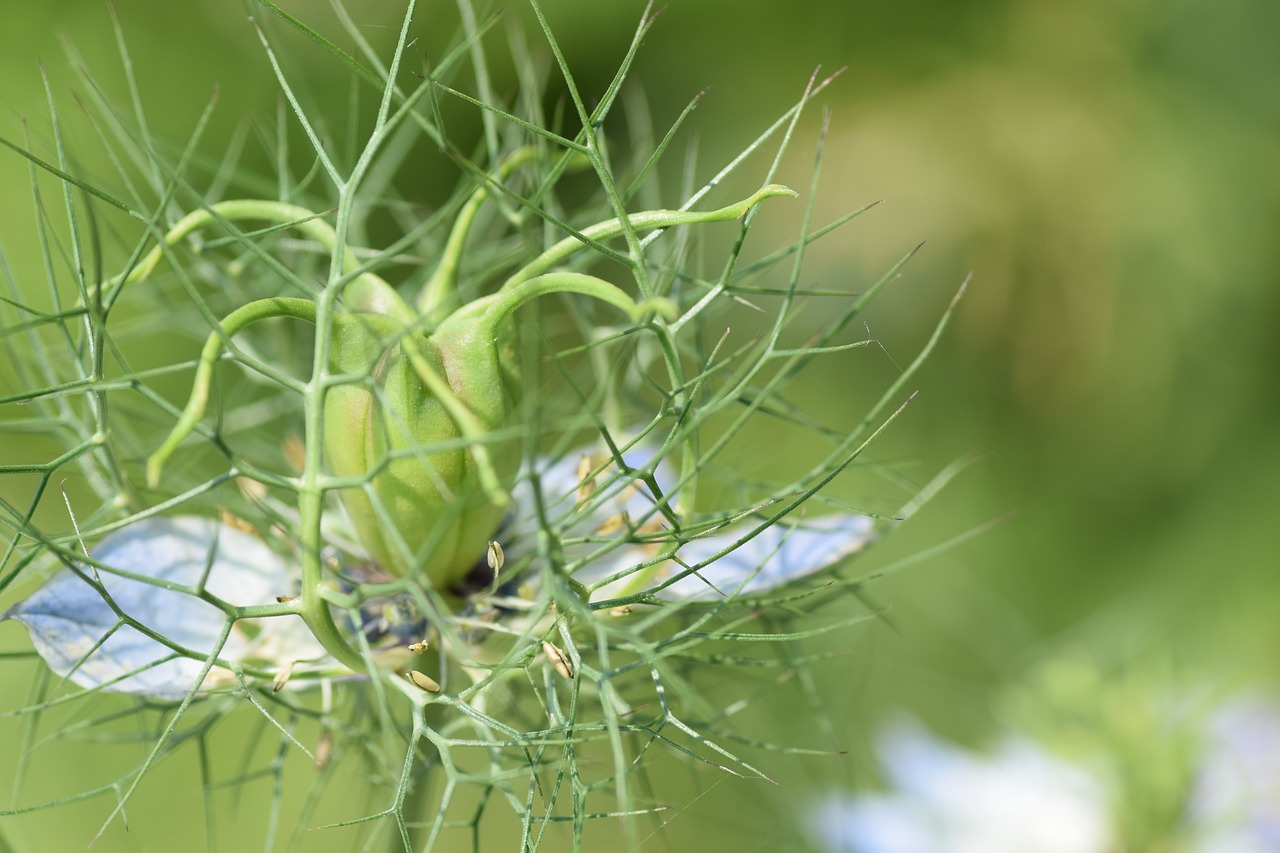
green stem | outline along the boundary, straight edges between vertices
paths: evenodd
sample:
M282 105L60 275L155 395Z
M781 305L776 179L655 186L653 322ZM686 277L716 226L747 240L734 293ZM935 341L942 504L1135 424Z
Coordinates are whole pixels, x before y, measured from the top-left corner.
M343 665L354 672L369 672L369 663L348 641L335 622L329 605L323 594L327 584L322 578L313 583L307 583L304 577L299 614L315 638L327 652ZM306 502L304 493L302 502Z
M156 246L125 275L113 277L103 285L104 289L116 289L147 278L156 269L166 249L202 227L222 221L263 220L295 228L330 252L336 247L335 230L317 214L300 206L269 200L241 199L223 201L192 212L177 222L164 234L161 244ZM388 315L409 323L414 316L412 310L385 280L371 272L363 272L356 276L349 286L352 291L347 301L352 309ZM344 272L350 272L360 267L360 261L350 248L344 248L342 268ZM96 288L89 288L89 299L93 298Z
M328 361L334 323L334 307L341 288L329 288L321 293L315 307L316 342L311 379L304 393L305 449L306 458L298 492L299 532L302 582L300 614L314 636L335 659L355 672L367 672L370 664L347 640L334 621L326 596L330 588L326 582L320 555L322 546L320 524L324 508L324 490L320 482L322 463L324 405L328 389Z
M335 623L324 595L326 583L320 557L322 545L321 521L326 495L321 483L325 402L329 389L329 364L338 299L347 287L355 286L360 279L347 280L341 273L348 270L347 235L356 192L375 155L387 137L389 108L416 3L409 0L373 132L346 182L334 177L339 189L340 205L331 248L329 286L318 295L315 307L316 332L311 375L304 392L304 439L306 456L299 489L299 526L302 584L303 616L309 628L330 654L357 673L369 671L371 662L347 642ZM389 286L385 289L395 299L388 304L393 310L381 312L359 305L360 310L384 313L410 328L418 317ZM328 163L323 147L313 138L317 153ZM288 95L293 98L282 75L276 72ZM300 109L298 114L311 134L311 129ZM348 307L355 307L355 300L348 300Z
M600 278L580 273L563 271L541 275L507 287L482 303L484 330L491 337L496 337L500 324L514 311L532 299L553 293L570 292L586 295L616 307L624 312L633 320L638 320L649 310L673 317L676 308L669 299L659 298L637 302L616 286Z
M488 181L477 188L459 212L441 255L440 261L435 271L418 295L416 303L419 314L424 317L446 316L458 307L457 273L467 238L481 208L490 195L490 187ZM495 183L504 181L516 168L537 157L537 150L530 146L525 146L516 150L500 164L491 180Z
M796 193L785 186L770 184L762 188L748 198L731 205L711 211L684 211L662 210L647 211L628 216L625 221L619 218L605 221L584 229L579 236L565 238L548 249L544 253L514 274L505 282L500 291L505 291L527 280L546 273L592 243L610 239L626 233L627 229L638 230L661 229L683 225L730 221L741 217L764 200L775 197L795 197Z
M235 310L220 322L219 328L210 333L203 348L189 399L178 421L164 442L150 457L147 464L147 484L153 489L158 486L164 465L178 447L193 431L205 413L214 369L224 346L224 341L254 322L277 317L292 317L314 323L316 319L316 305L306 299L278 297L253 301Z

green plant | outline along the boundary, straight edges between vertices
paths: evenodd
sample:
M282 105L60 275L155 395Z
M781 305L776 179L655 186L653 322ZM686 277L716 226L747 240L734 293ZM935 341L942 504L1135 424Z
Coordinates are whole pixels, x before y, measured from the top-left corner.
M191 742L198 749L210 847L217 845L219 790L273 780L261 827L274 850L287 812L299 830L319 824L356 830L365 846L440 850L452 834L512 833L518 850L565 842L592 849L592 826L619 824L633 846L645 817L666 807L649 785L658 752L734 776L765 776L739 753L771 744L738 731L699 689L707 670L799 666L803 640L872 616L874 608L827 618L823 606L862 588L863 579L830 573L909 516L950 473L882 512L855 511L820 490L851 467L908 401L907 386L938 335L853 426L830 427L803 414L782 392L814 359L846 357L869 341L844 341L846 330L910 255L857 295L803 287L805 248L867 208L816 229L810 222L820 151L799 238L748 264L738 260L762 201L796 193L771 182L806 106L828 81L811 80L801 100L707 180L690 164L678 208L636 203L662 195L658 169L694 105L658 140L634 114L635 150L614 150L622 85L653 18L647 11L617 72L590 109L536 1L533 8L559 72L568 116L542 111L543 76L533 59L517 63L520 114L495 97L485 56L492 34L464 1L461 31L445 55L417 77L407 72L416 9L410 2L388 63L337 5L351 53L271 3L258 7L329 53L352 73L351 110L367 132L347 140L288 72L273 39L258 31L292 118L308 141L306 173L293 179L289 131L278 130L274 177L237 160L207 161L200 152L205 118L176 153L118 110L90 78L95 132L115 173L86 179L63 143L60 112L51 96L52 140L7 144L30 161L38 208L49 176L61 187L69 228L60 236L39 217L48 294L11 272L3 339L15 369L6 431L47 434L62 447L45 462L5 464L0 474L33 483L27 505L2 504L9 531L0 589L60 566L56 577L12 609L57 677L41 674L20 713L29 752L43 730L56 742L137 717L143 757L113 778L16 812L112 795L103 830L113 825L163 760ZM761 417L824 445L820 459L786 482L751 482L723 463L730 442ZM446 152L463 178L455 193L435 207L408 200L396 186L426 149ZM710 209L703 200L769 144L776 154L746 198ZM211 758L234 721L251 706L263 722L234 771ZM755 301L767 318L754 338L734 340L718 315L729 304ZM834 316L803 345L789 343L800 300L828 300ZM474 108L482 131L473 146L455 138L441 99ZM308 756L320 773L300 801L288 776L295 754ZM717 266L693 225L737 230ZM337 766L363 777L362 808L333 793ZM64 483L69 522L38 522L52 486ZM182 409L159 388L195 369ZM55 730L49 718L81 703L92 712ZM552 310L535 297L565 295ZM515 33L514 56L530 55Z

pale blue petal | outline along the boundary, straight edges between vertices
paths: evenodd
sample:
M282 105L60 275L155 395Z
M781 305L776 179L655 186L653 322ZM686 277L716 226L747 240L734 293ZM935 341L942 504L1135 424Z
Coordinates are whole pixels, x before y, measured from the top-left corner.
M867 516L852 514L834 514L806 520L793 526L785 521L773 524L737 546L738 541L756 531L758 524L737 524L721 533L689 541L678 550L678 557L687 566L707 565L659 589L658 596L669 600L714 601L733 595L756 595L763 594L830 567L862 551L879 538L875 520ZM670 562L658 568L658 578L687 571L686 567ZM734 548L717 558L727 548Z
M81 686L172 699L184 697L195 684L204 662L184 657L168 660L173 650L127 625L107 635L117 623L117 615L94 587L73 571L64 570L3 616L24 624L36 649L53 671ZM214 595L236 606L272 603L278 595L292 594L296 580L287 563L257 538L213 520L195 517L145 519L106 536L90 553L100 564L166 582L174 587L191 587L199 582L213 554L206 589ZM99 570L103 588L125 614L159 634L199 654L208 655L225 627L225 616L218 608L178 588L163 588ZM319 658L325 653L295 616L253 620L252 636L237 622L220 655L225 660L271 668ZM215 667L202 685L204 689L235 683L231 672Z
M643 480L622 478L612 465L594 479L602 485L579 505L578 498L582 484L578 475L579 464L586 451L570 454L560 459L540 458L535 465L548 518L565 539L588 538L611 519L623 513L636 522L656 514L657 499ZM536 512L532 485L527 476L520 480L512 491L512 504L517 510L502 532L506 540L502 543L509 557L532 553L540 526ZM634 470L650 465L659 448L652 443L641 443L622 454L623 462ZM656 466L655 479L663 488L677 479L674 467L664 458ZM582 546L579 551L593 550L596 546Z
M759 531L760 521L743 521L685 543L676 553L679 558L640 570L642 588L653 589L658 597L676 601L716 601L731 595L759 595L828 568L865 549L879 538L882 525L869 516L846 513L801 520L798 513ZM611 534L601 533L612 522L624 517L634 527L650 522L650 534L664 527L655 496L644 482L601 474L604 485L585 502L586 511L578 503L580 483L577 469L583 454L572 454L560 460L540 459L536 467L549 521L560 531L562 539L583 540L564 548L564 558L570 566L588 559L602 548ZM517 512L499 535L511 561L534 552L539 527L530 482L525 478L512 492ZM671 545L659 540L644 544L630 544L608 551L575 572L575 578L589 586L653 559ZM625 462L635 469L649 466L659 447L643 442L622 455ZM592 598L599 600L637 590L630 576L598 588ZM656 466L655 479L664 490L677 479L674 467L664 459ZM673 492L663 493L671 501Z

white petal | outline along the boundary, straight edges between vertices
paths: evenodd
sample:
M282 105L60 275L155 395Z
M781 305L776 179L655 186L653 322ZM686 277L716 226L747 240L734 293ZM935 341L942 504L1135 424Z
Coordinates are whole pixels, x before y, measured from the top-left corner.
M204 662L174 655L169 647L126 625L107 635L119 620L100 592L74 572L65 569L3 616L20 622L28 629L34 646L53 671L81 686L173 699L184 697L195 684ZM195 517L145 519L108 535L91 551L95 560L103 565L188 588L196 586L208 566L206 590L235 606L272 603L276 596L293 593L294 574L284 560L255 537L210 519ZM99 571L104 589L124 614L158 634L201 655L209 654L225 627L225 616L217 607L181 589L166 588ZM325 654L298 617L287 616L253 620L253 637L237 622L219 656L226 660L272 669ZM203 690L235 683L232 672L215 666L204 681Z

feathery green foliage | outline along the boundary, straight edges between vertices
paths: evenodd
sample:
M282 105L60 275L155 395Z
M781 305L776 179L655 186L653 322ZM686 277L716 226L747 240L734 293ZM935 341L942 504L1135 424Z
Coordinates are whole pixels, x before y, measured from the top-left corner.
M250 123L246 142L210 158L204 132L214 101L179 148L149 132L142 88L130 77L127 107L86 75L84 122L113 172L87 177L63 135L69 117L50 91L48 127L4 144L29 160L45 282L7 265L0 338L13 374L3 392L5 434L36 436L34 462L4 460L0 476L27 485L25 504L0 503L0 593L56 566L71 568L111 605L108 578L122 569L91 557L103 537L168 515L219 515L259 535L293 570L277 601L235 605L211 591L214 554L198 582L176 586L219 611L216 644L206 653L154 629L146 614L115 606L110 635L134 630L200 666L181 698L107 696L137 672L78 691L97 649L85 647L66 678L40 670L25 701L13 709L30 762L86 738L129 743L103 778L70 779L55 797L28 799L19 767L13 815L94 800L111 832L172 755L195 753L204 796L206 846L219 847L228 810L258 832L263 848L408 849L598 849L597 838L620 831L631 847L661 826L670 803L653 778L670 761L730 777L768 779L755 754L807 749L737 728L731 717L758 696L752 683L726 708L702 685L760 669L788 674L804 667L804 640L874 615L824 617L827 602L864 589L856 574L756 582L804 533L804 519L836 511L867 521L866 535L811 564L825 570L896 526L938 487L936 483L869 507L843 507L819 490L858 469L863 453L909 401L911 380L937 335L854 425L820 424L787 400L788 385L816 359L858 357L849 328L910 256L861 288L808 289L801 270L807 246L867 208L825 225L811 222L822 152L815 158L799 237L748 262L739 262L767 198L796 194L773 183L797 129L830 79L813 76L800 98L725 165L706 171L690 153L677 175L668 167L694 105L659 135L622 105L633 61L654 20L647 10L612 79L600 87L577 79L536 1L537 41L462 2L459 32L441 56L422 56L412 48L424 13L409 2L389 55L334 4L348 49L267 0L257 2L254 22L288 117L273 128ZM723 462L746 424L767 417L822 452L789 482L753 483ZM228 657L230 644L268 624L301 620L329 656L320 662ZM351 77L345 115L291 73L284 42L299 35ZM456 168L457 190L435 203L403 189L424 160ZM460 375L481 348L492 356L485 387L503 401L490 418ZM396 439L345 465L346 429L371 429L363 411ZM486 57L501 50L515 57L519 94L500 96ZM820 301L829 320L804 343L791 330L801 304ZM716 567L750 553L755 561L726 589L708 581ZM730 333L725 312L759 311L753 334ZM443 343L461 316L468 322L465 358ZM650 500L643 512L613 511L639 491ZM507 554L477 571L491 536ZM403 395L387 379L387 359L398 359ZM738 181L750 188L732 202L720 188Z

